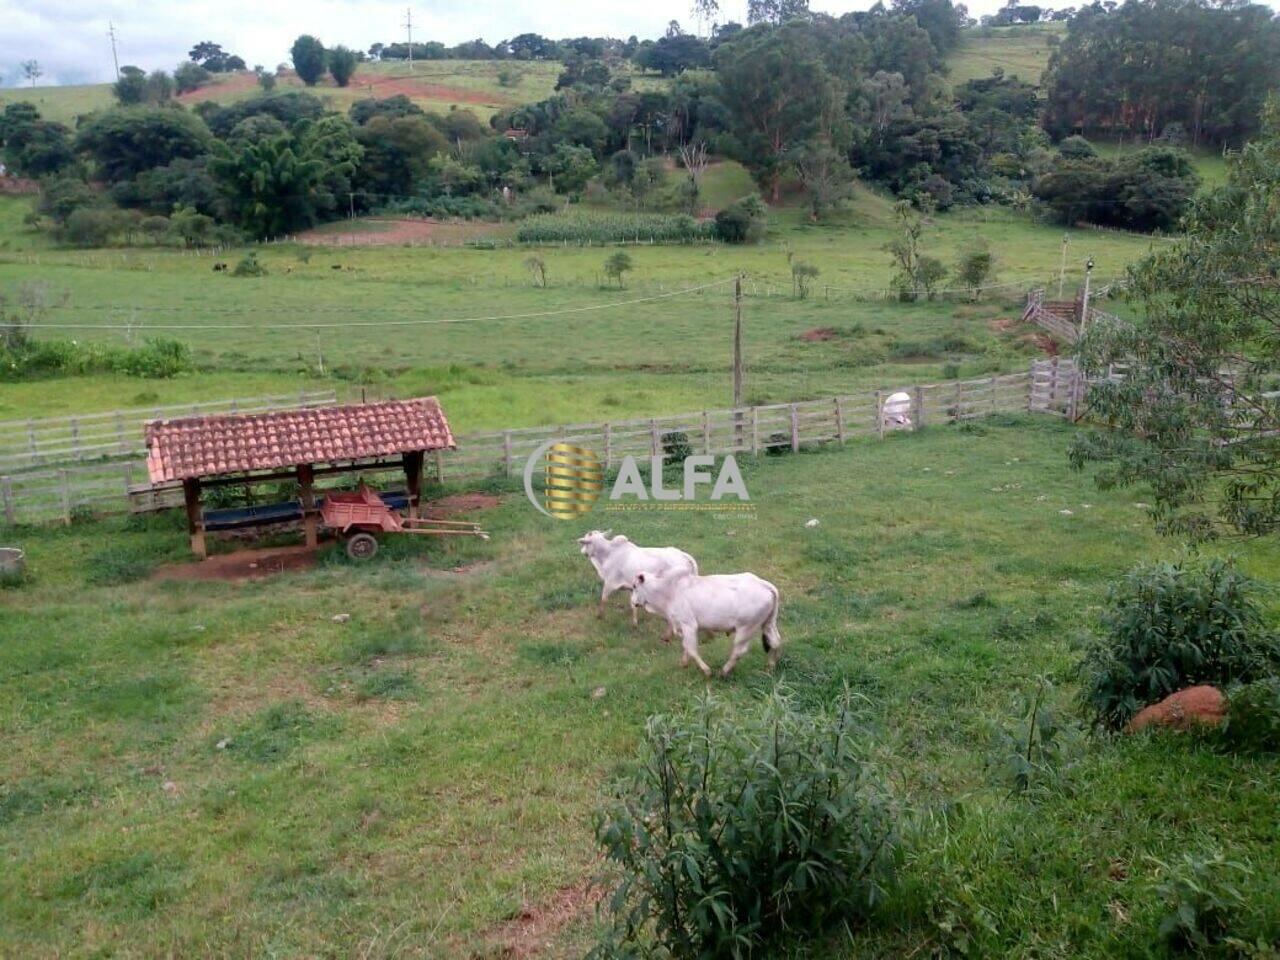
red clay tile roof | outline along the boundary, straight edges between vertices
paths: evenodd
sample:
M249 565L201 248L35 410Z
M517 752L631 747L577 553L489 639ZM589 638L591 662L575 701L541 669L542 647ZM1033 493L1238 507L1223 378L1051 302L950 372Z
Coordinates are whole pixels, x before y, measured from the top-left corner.
M149 474L153 483L297 466L301 464L373 458L420 450L449 449L456 447L446 417L435 397L410 400L292 410L260 414L193 417L148 422L145 431Z

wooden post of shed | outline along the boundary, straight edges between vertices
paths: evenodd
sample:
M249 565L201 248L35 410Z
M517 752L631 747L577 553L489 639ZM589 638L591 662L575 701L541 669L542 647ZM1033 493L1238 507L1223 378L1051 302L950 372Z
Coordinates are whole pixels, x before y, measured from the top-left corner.
M406 484L406 492L408 497L407 514L411 519L420 516L420 500L424 461L424 451L410 451L403 454L402 460Z
M192 478L183 480L183 491L192 551L198 559L204 560L207 556L201 496L201 484L199 478Z
M303 514L303 519L306 547L315 548L318 544L318 514L316 508L313 484L314 480L314 469L312 464L300 464L297 469L298 480L300 487L300 497Z

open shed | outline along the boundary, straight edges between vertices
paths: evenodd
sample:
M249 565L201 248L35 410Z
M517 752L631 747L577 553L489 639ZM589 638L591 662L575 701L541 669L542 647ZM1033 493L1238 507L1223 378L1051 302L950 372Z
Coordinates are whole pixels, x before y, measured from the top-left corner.
M300 489L300 513L308 547L317 545L320 513L314 486L317 477L366 471L404 470L407 515L417 517L426 452L457 448L446 418L436 397L302 409L257 414L204 416L149 421L146 425L147 466L152 484L182 483L193 552L202 560L207 554L203 492L207 488L296 479Z

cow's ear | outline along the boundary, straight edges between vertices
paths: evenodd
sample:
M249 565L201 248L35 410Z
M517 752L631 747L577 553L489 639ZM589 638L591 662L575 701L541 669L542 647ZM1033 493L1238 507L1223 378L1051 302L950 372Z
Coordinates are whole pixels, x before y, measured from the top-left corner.
M637 574L637 583L645 583L645 574L642 572Z

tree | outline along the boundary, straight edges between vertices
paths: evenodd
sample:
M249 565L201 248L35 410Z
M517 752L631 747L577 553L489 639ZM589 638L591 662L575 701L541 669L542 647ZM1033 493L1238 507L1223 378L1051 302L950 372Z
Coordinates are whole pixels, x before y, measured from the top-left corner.
M811 220L819 221L836 209L851 195L853 175L845 156L821 140L800 145L791 156L791 165L806 190Z
M314 86L325 73L327 66L326 50L322 43L312 35L300 35L291 46L291 55L295 71L300 79L308 86Z
M920 249L924 226L923 218L913 209L910 200L899 200L894 205L894 214L901 234L883 248L891 253L896 269L893 282L898 291L900 299L904 301L918 300L923 284L921 265L924 257Z
M678 152L682 164L689 175L686 197L688 212L692 215L697 213L701 190L702 179L709 164L709 158L705 141L699 140L680 145Z
M38 111L32 104L20 101L6 105L0 115L0 141L3 145L4 163L11 172L31 177L41 177L62 172L77 161L70 130L62 124L41 119Z
M692 0L691 12L699 28L700 35L704 26L709 29L713 26L720 11L720 6L718 0Z
M120 105L136 105L141 104L145 101L147 88L146 83L147 77L145 71L133 65L121 66L119 79L112 85L112 91Z
M562 143L555 148L554 152L544 159L543 166L551 179L553 187L564 193L574 193L583 189L588 181L598 173L598 165L590 148Z
M232 145L216 142L210 164L210 171L221 185L234 218L248 232L260 239L279 236L312 226L319 217L318 202L322 181L330 171L318 144L302 142L289 132L255 141L238 141Z
M547 272L545 260L541 257L533 255L525 259L524 264L531 274L535 286L540 288L545 289L547 285Z
M152 72L148 77L146 83L145 102L149 104L164 104L172 98L174 90L174 81L166 72L157 70Z
M220 45L211 41L203 41L194 45L189 52L189 60L194 63L203 64L208 60L221 60L225 55Z
M819 267L801 260L794 260L791 265L791 270L793 281L793 295L800 300L808 299L812 282L820 273Z
M449 150L449 145L444 136L422 116L376 115L355 131L356 139L364 149L364 156L356 172L355 182L357 190L378 200L411 196L430 176L430 159Z
M180 109L118 108L98 114L80 129L76 140L78 148L91 156L96 163L99 176L110 183L131 179L144 171L168 164L179 158L194 158L207 153L211 142L209 131L197 116Z
M184 62L176 67L173 74L176 91L179 95L193 91L208 83L211 78L211 72L204 67L194 62Z
M780 199L781 176L787 152L797 144L831 126L837 113L843 117L836 86L819 56L812 34L794 24L774 30L757 26L717 50L714 59L722 90L721 99L728 112L729 127L737 142L737 152L769 189L774 202Z
M359 60L356 52L340 45L328 50L328 65L329 71L338 87L347 87L358 66Z
M972 300L977 301L983 287L991 276L994 268L994 257L985 240L979 239L961 251L955 270L957 278L970 291Z
M1149 147L1112 160L1098 157L1075 159L1059 156L1032 185L1034 195L1057 213L1060 219L1067 224L1084 221L1146 232L1174 227L1187 208L1201 181L1185 152L1165 147Z
M275 90L277 83L277 78L275 74L269 71L263 70L257 73L258 84L265 93L270 93Z
M1225 535L1263 536L1280 532L1280 395L1268 391L1267 379L1280 365L1280 272L1275 255L1280 236L1280 102L1273 100L1265 110L1261 135L1230 161L1227 184L1193 201L1180 239L1159 249L1131 271L1132 295L1141 308L1141 318L1129 323L1096 323L1084 336L1081 359L1087 370L1105 371L1111 363L1124 363L1124 377L1092 382L1089 394L1090 413L1101 426L1078 438L1071 449L1072 465L1102 464L1096 480L1103 486L1149 486L1158 530L1197 541Z
M761 23L780 24L789 20L807 18L810 14L808 0L748 0L748 25Z
M633 263L631 257L625 252L619 251L614 253L605 261L604 268L605 276L615 280L620 290L624 286L624 275L633 269Z
M28 80L34 89L37 79L44 74L39 62L35 58L22 62L21 67L24 77Z

